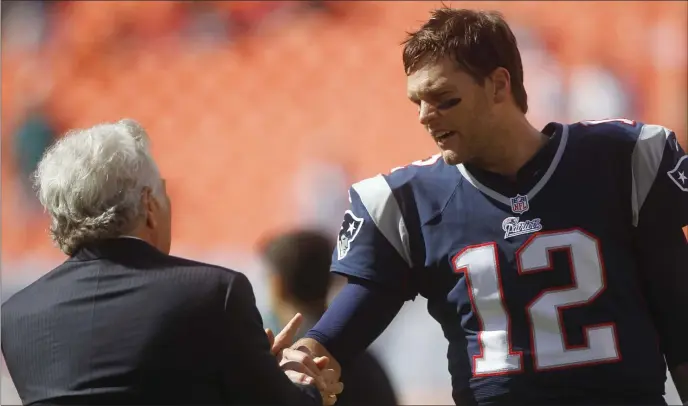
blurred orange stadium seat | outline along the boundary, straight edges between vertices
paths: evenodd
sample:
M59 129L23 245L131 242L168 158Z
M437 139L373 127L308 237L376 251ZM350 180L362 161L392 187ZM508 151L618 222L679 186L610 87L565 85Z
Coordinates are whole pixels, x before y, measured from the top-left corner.
M249 251L264 230L291 226L293 208L280 197L291 194L289 183L300 161L310 156L346 163L355 179L365 177L434 153L434 147L415 120L413 108L405 99L399 44L405 31L415 26L436 3L428 2L348 2L344 19L326 19L315 14L301 16L295 24L281 26L269 35L239 38L231 45L191 50L183 46L141 50L134 49L112 50L119 24L130 20L143 38L161 36L179 26L182 10L172 2L72 2L59 13L60 40L51 41L53 48L31 58L50 61L39 66L54 85L48 99L48 109L67 129L130 116L141 121L152 135L154 153L168 182L174 205L174 245L203 250L230 246ZM637 55L667 50L651 49L650 35L686 34L686 3L676 2L552 3L462 2L461 6L499 9L515 24L524 24L542 33L566 68L602 59L634 85L643 96L642 119L675 128L686 148L685 94L675 90L686 88L686 63ZM11 160L3 147L2 182L4 187L2 211L2 260L11 260L35 252L50 257L59 255L47 240L45 219L28 220L10 186L16 182ZM24 71L30 58L20 53L2 53L3 143L8 141L33 80ZM217 9L246 19L259 18L279 2L213 2ZM609 34L612 30L625 33L622 37Z

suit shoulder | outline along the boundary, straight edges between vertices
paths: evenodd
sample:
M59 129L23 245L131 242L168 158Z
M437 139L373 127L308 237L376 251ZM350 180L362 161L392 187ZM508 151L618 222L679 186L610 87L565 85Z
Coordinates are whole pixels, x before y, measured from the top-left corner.
M149 283L157 286L161 289L184 289L178 295L181 302L193 301L201 306L215 306L221 302L226 308L230 292L241 297L251 297L253 293L253 287L247 276L239 271L221 266L172 255L167 255L165 261L160 264L162 272L157 273L156 277L150 279Z
M237 278L246 278L244 274L238 271L217 265L202 262L186 258L170 255L168 258L176 269L185 269L195 273L201 272L214 274L223 279L230 281Z
M2 303L0 307L1 308L0 312L4 320L6 316L8 316L12 313L15 307L15 303L21 300L21 296L24 294L23 292L26 288L20 290L13 294Z
M45 289L41 287L45 281L51 278L63 268L67 262L65 261L46 273L42 275L37 279L13 293L8 298L4 300L1 306L2 310L2 317L12 314L15 310L21 312L26 309L27 304L33 302L38 294L40 297Z

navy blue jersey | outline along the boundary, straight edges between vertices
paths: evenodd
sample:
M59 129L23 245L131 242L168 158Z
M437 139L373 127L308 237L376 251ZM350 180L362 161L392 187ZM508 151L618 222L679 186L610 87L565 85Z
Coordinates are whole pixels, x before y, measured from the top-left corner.
M428 312L439 322L449 342L448 359L455 394L469 388L479 403L510 401L521 403L554 402L577 396L618 401L662 398L666 374L665 354L671 366L688 361L686 350L688 318L684 296L676 286L688 272L685 237L677 235L688 222L688 159L670 129L626 120L604 120L566 125L551 123L542 131L551 136L547 145L510 180L468 165L448 166L439 155L354 184L350 190L351 209L345 214L333 260L333 272L373 281L410 299L419 294L428 299Z

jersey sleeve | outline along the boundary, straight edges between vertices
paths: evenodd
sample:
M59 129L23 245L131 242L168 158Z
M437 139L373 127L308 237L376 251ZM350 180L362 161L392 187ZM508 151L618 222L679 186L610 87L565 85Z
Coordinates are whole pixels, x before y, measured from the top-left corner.
M382 174L354 184L349 191L351 204L350 209L345 212L337 240L337 245L333 254L332 267L333 272L373 282L394 293L400 294L407 299L411 299L418 294L411 283L412 267L408 233L402 212L391 188Z
M688 284L688 244L681 228L688 224L688 158L678 142L674 133L664 127L653 125L643 125L632 155L632 201L636 251L643 276L646 296L658 333L660 343L670 369L677 365L688 362L688 348L685 344L688 340L688 297L685 293L685 288Z
M667 227L675 227L680 228L688 224L688 157L677 141L675 133L662 126L644 124L641 129L632 154L632 193L633 225L650 231L654 226L663 229Z
M355 359L382 334L399 312L405 302L403 298L391 295L386 292L371 282L359 279L355 279L348 282L334 299L321 318L313 328L306 333L305 337L314 339L324 346L344 368L348 362Z
M684 290L688 283L688 242L681 229L672 228L649 233L644 230L637 230L636 247L639 268L641 272L642 284L649 309L656 327L661 348L665 356L669 369L682 364L688 363L688 327L688 296Z

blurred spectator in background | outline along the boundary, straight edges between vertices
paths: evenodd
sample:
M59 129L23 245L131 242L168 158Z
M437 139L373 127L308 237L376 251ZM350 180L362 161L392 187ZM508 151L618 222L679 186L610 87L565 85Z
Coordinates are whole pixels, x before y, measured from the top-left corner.
M337 235L341 224L340 218L342 213L349 208L348 188L351 183L350 177L344 166L335 162L329 162L322 160L310 159L301 164L294 177L294 192L299 216L298 221L305 227L311 230L318 230L328 235Z
M520 26L515 25L514 32L519 44L524 72L528 72L524 77L524 85L528 92L529 109L527 115L528 119L538 128L542 128L551 121L566 120L564 113L567 94L565 90L564 72L555 55L551 53L542 37L537 31Z
M48 35L48 16L51 11L52 2L35 0L36 1L2 1L0 8L2 27L3 47L33 50L41 46Z
M301 332L306 331L315 324L326 310L328 294L332 279L330 271L331 257L335 244L319 232L304 230L281 234L267 240L260 248L261 254L270 269L269 285L272 313L265 317L267 327L274 331L279 331L296 313L300 313L305 317ZM337 405L370 405L385 406L398 404L395 392L387 373L377 359L370 352L366 352L342 369L341 381L344 385L344 392L338 396Z
M204 40L214 40L219 41L229 39L234 33L239 34L244 30L244 27L234 23L231 14L223 16L223 14L213 7L213 3L203 2L187 2L183 3L187 14L185 31L191 41L196 46Z
M633 95L614 72L601 65L591 64L570 68L568 106L568 117L569 121L587 120L591 117L623 117L636 116L637 112L633 111Z
M35 171L40 160L43 154L52 143L56 140L58 131L45 110L41 102L30 105L14 134L14 152L21 184L28 201L32 203L29 207L39 208L38 202L34 195L31 180L31 174Z

